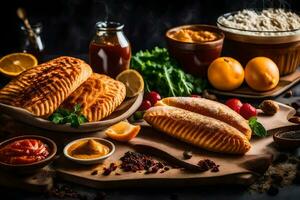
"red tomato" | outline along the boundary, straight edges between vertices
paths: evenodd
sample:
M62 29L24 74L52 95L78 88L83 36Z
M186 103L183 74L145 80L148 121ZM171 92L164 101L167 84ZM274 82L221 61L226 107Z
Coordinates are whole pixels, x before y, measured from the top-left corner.
M225 104L233 110L237 112L238 113L240 112L240 108L241 108L243 104L242 103L239 99L233 98L228 100L227 100Z
M244 117L244 118L248 120L250 118L257 115L257 111L255 107L254 107L250 104L249 103L245 103L240 109L240 115Z
M148 100L143 100L143 101L139 109L137 110L141 111L148 110L150 108L151 108L152 105L150 101Z
M155 105L157 102L157 101L161 100L161 98L160 94L154 91L152 91L146 95L145 100L149 100L151 103L151 105Z

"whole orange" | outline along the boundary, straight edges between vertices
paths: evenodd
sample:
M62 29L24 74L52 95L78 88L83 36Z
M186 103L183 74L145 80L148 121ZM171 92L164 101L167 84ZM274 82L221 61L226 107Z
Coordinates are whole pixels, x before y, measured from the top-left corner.
M244 77L244 70L241 64L236 60L232 58L228 57L221 57L216 59L210 64L210 65L208 69L208 78L211 85L217 89L227 91L233 90L237 88L243 83Z
M279 81L280 75L279 76L279 71L277 65L270 59L266 57L255 57L248 62L245 69L245 79L248 85L253 89L259 91L267 91L272 89L276 87Z

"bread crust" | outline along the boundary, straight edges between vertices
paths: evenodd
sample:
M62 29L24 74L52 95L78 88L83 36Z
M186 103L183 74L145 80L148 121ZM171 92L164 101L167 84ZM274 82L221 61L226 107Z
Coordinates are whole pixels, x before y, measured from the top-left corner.
M80 59L64 56L49 61L27 70L9 83L2 89L0 91L0 103L2 103L23 108L27 110L34 115L39 117L46 118L52 114L68 96L84 82L87 80L92 73L90 66Z
M171 136L186 142L210 151L225 153L236 154L245 154L251 147L249 140L239 131L226 123L216 119L193 112L170 106L157 106L153 107L146 111L144 118L147 122L155 128Z
M184 97L169 97L163 99L156 104L157 105L167 105L179 108L207 116L216 119L226 123L235 128L244 134L248 140L250 140L252 131L248 124L248 121L231 109L225 105L221 103L214 101L202 98Z
M89 122L98 121L108 116L122 103L125 98L126 94L126 88L124 84L109 77L101 74L93 73L90 77L65 100L61 106L64 108L71 109L77 104L81 104L81 108L82 114L86 116Z

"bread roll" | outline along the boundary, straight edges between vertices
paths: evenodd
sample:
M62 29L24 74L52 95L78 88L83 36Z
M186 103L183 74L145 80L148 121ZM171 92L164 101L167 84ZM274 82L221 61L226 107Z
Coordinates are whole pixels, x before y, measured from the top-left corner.
M248 121L231 109L225 105L214 101L202 98L184 97L169 97L163 99L156 104L157 105L167 105L180 108L210 117L217 119L230 125L238 130L244 134L248 140L250 140L252 131L248 124Z
M153 107L146 111L144 118L147 122L155 128L169 135L179 139L183 141L194 145L210 151L225 153L236 154L245 154L249 150L251 146L248 140L245 135L238 130L224 122L217 119L206 116L193 112L179 108L174 107L170 106L157 106Z
M0 91L0 103L6 104L26 109L35 116L46 118L51 115L70 94L75 90L85 81L89 78L92 73L92 70L88 64L81 60L76 58L63 56L65 57L60 57L27 70L10 82L2 89Z

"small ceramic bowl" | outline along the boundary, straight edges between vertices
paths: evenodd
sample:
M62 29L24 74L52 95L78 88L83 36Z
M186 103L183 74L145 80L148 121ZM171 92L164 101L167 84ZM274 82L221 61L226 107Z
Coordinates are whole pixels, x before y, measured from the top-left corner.
M64 152L65 157L72 161L76 162L80 164L84 164L86 165L93 164L97 164L102 163L102 162L113 154L115 150L115 145L111 142L105 139L100 138L96 137L85 137L87 138L83 138L75 140L66 145L63 152ZM69 156L68 150L71 146L72 145L79 141L85 140L89 140L87 139L91 139L95 140L100 143L107 146L110 150L108 154L106 154L106 155L91 159L81 159L73 157L70 154Z
M0 168L20 174L27 174L34 173L51 163L55 158L55 156L57 152L57 147L54 141L48 138L42 136L34 135L22 135L24 136L19 136L11 138L0 143L0 148L3 147L8 144L15 141L25 139L35 139L40 140L44 143L48 145L50 151L48 157L43 160L36 162L28 164L16 164L18 165L9 164L2 162L0 162Z
M279 148L284 149L294 149L300 147L300 125L294 125L296 126L291 126L284 128L280 129L273 134L273 137L274 141Z
M221 30L219 30L216 26L197 24L193 25L185 25L172 28L167 31L165 35L167 46L171 56L180 64L185 71L196 76L201 77L206 77L208 68L211 62L217 58L221 55L222 47L223 45L224 35ZM214 33L218 35L218 38L216 40L203 42L190 42L180 41L172 37L173 33L178 31L182 29L188 29L205 31L209 31Z

